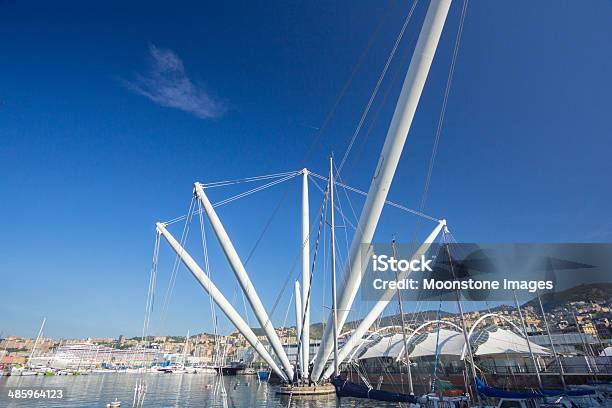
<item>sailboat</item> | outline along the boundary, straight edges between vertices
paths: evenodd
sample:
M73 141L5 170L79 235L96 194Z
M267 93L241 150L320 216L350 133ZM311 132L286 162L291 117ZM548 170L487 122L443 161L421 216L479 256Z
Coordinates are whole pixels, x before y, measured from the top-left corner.
M159 371L169 374L182 374L187 373L192 371L187 369L186 360L187 351L189 339L189 330L188 332L183 346L182 361L180 362L176 362L167 366L160 368Z
M32 360L41 337L46 320L44 317L41 325L29 356L24 366L20 365L17 365L11 368L10 375L13 376L28 376L37 375L38 373L32 366ZM46 370L40 372L44 374Z

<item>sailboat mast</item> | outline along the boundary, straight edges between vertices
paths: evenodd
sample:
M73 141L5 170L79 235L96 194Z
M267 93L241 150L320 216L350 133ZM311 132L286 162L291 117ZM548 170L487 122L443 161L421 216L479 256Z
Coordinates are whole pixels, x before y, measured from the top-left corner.
M397 290L397 294L399 310L401 318L402 333L403 337L404 347L404 355L407 367L408 376L409 384L409 390L410 394L414 394L412 375L411 368L411 362L409 357L408 348L408 344L406 332L405 321L402 300L401 294L401 290ZM398 259L395 240L393 240L392 244L393 258ZM399 281L399 276L396 270L396 280Z
M186 358L187 350L189 339L190 334L189 330L188 330L184 346L183 355L183 367L186 367Z
M564 390L566 390L566 385L564 375L564 369L555 348L548 323L539 292L538 293L537 298L538 300L543 319L547 333L548 338L550 343L552 352L559 367L560 372L559 372L562 385Z
M465 345L470 360L469 363L471 370L472 378L474 382L474 395L476 396L479 406L482 406L482 402L478 390L476 382L477 375L476 371L475 362L468 335L467 326L461 301L461 296L459 291L456 291L456 296L457 304L461 319L462 331L464 337ZM453 279L456 279L450 251L448 246L448 242L445 242L445 247ZM448 227L445 226L444 231L444 237L449 233ZM465 364L466 370L468 364ZM463 362L465 363L465 357Z
M523 317L521 309L518 302L515 289L513 291L513 295L515 303L519 316L527 344L530 356L534 365L534 366L539 386L542 390L543 386L539 370L536 359L532 351L531 344L529 340L528 341L528 336L525 323Z
M338 363L338 344L337 307L336 280L335 234L334 205L334 188L333 165L333 157L330 156L329 162L330 164L329 187L330 195L330 228L331 250L331 265L332 287L332 303L333 325L333 331L334 373L334 377L338 376L339 372Z
M31 359L32 359L39 341L43 331L44 326L46 321L46 317L44 317L40 328L36 338L31 352L27 362L27 366L31 368Z

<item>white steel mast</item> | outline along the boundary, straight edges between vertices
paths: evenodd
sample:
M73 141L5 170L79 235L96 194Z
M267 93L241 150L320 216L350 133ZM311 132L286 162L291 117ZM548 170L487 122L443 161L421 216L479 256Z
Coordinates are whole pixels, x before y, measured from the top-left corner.
M195 185L195 192L203 207L210 221L211 225L228 261L242 288L271 346L281 363L286 374L290 381L293 379L294 373L293 368L288 358L278 335L275 330L269 317L246 271L244 266L233 245L226 231L214 209L212 204L207 197L201 184L196 182Z
M334 188L333 165L333 157L330 156L329 193L330 191L330 220L331 260L332 294L332 312L333 334L333 342L334 362L333 360L334 377L339 376L338 344L338 331L337 308L336 277L335 229L334 206Z
M371 242L377 225L413 119L443 28L452 0L431 0L398 101L369 190L350 249L349 255L343 271L343 280L338 303L338 330L343 326L358 290L364 265L361 264L360 249L361 244ZM310 378L317 382L332 351L332 316L329 316Z
M302 175L302 206L301 210L302 246L302 292L303 320L301 341L302 347L302 355L301 364L302 378L307 379L309 375L310 347L310 277L310 244L309 237L310 233L309 218L309 203L308 180L308 170L304 167Z
M289 379L284 371L280 369L268 351L260 341L248 325L231 304L218 289L194 260L171 234L167 230L164 224L156 223L157 232L164 236L164 237L181 260L206 291L234 325L250 344L266 362L270 367L283 381L287 382Z

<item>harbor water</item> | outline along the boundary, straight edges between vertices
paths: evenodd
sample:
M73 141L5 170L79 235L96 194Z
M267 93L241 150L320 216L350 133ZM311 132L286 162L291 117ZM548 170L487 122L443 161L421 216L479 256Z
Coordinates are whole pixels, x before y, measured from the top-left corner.
M26 407L99 408L116 399L121 402L121 407L131 407L134 396L134 389L139 379L144 379L148 385L144 406L156 408L167 407L234 407L238 408L257 407L336 408L336 398L334 394L313 398L281 396L276 394L277 386L266 383L258 383L256 376L227 376L223 378L226 395L215 391L215 382L220 380L215 375L173 374L146 374L109 373L75 376L56 376L48 377L42 376L0 377L0 407ZM9 398L9 391L18 389L46 390L61 389L64 397L60 399L45 399L39 398L21 399ZM397 407L397 404L386 404L380 402L343 398L340 407Z

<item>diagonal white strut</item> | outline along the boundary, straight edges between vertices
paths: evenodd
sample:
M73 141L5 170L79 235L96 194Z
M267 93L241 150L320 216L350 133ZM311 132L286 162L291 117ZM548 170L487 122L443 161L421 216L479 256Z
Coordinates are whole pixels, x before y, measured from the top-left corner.
M368 330L384 310L389 303L396 295L396 289L387 289L381 297L359 324L338 354L338 364L344 361L358 343L362 341L362 337ZM446 224L446 220L441 220L438 224L413 255L411 259L418 259L425 254L442 229ZM323 374L323 378L328 378L332 373L334 368L331 364ZM406 278L408 274L407 272L399 272L397 279L399 281Z
M371 243L377 225L413 119L443 28L452 0L431 0L398 101L368 193L344 268L342 285L340 289L338 303L338 328L340 332L346 320L358 290L364 265L361 264L360 249L361 243ZM330 313L311 374L311 380L318 381L332 350L333 343L332 318Z
M289 381L286 375L278 366L268 351L258 339L252 330L204 272L195 261L169 232L162 223L156 223L157 230L167 241L185 265L191 272L201 285L239 331L276 374L285 381Z
M210 221L211 225L227 259L243 290L272 348L279 359L288 378L292 382L294 374L293 368L283 348L280 340L264 307L228 235L213 207L205 193L202 184L195 182L195 192L203 207Z
M302 207L301 211L302 223L302 298L303 317L302 336L302 364L301 368L302 374L302 378L307 379L308 375L310 357L309 353L310 349L310 292L310 254L309 250L310 246L309 235L310 235L309 216L308 176L308 171L305 167L302 174Z

